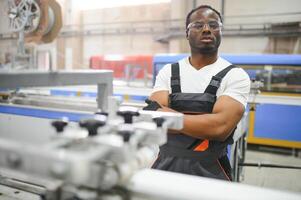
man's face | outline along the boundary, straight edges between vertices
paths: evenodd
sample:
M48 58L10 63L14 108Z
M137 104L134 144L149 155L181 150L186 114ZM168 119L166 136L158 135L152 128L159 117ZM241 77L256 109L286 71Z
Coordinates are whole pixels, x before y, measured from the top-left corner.
M187 28L187 38L189 41L190 46L192 51L197 53L208 54L214 53L218 50L221 40L221 27L222 25L218 15L213 11L211 9L203 8L204 9L200 9L193 13L190 17L190 23Z

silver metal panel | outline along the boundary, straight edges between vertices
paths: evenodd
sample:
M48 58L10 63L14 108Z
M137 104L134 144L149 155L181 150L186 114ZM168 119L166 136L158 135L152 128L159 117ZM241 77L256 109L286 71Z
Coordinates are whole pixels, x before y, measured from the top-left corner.
M42 200L42 197L36 194L24 191L9 187L2 185L0 185L0 196L1 200Z
M18 115L0 113L0 138L5 138L10 139L14 141L19 141L25 144L44 144L48 142L53 137L57 134L55 130L51 125L51 119L38 118ZM77 124L70 121L68 126L73 127L77 126Z
M88 70L83 70L79 71L59 71L53 72L43 71L27 71L19 72L15 71L9 72L0 72L0 89L14 89L28 87L42 87L57 86L80 85L98 85L97 93L98 91L97 103L98 101L98 108L106 111L108 106L107 97L113 95L113 72L109 70Z
M34 106L32 107L44 108L48 110L54 109L57 110L64 111L62 110L69 111L67 110L74 112L81 111L89 114L93 114L97 109L97 103L95 98L73 97L49 96L51 95L46 96L32 95L26 95L26 97L13 97L10 102L15 105Z
M14 191L22 192L23 194L22 196L16 195L14 199L27 200L27 195L29 200L40 199L58 199L57 195L57 191L62 187L63 183L62 181L55 179L48 178L44 178L39 176L30 174L26 174L17 170L14 170L6 168L0 167L0 187L0 191L7 191L6 189L10 188ZM19 198L23 196L25 198ZM5 186L8 187L9 188L5 188ZM11 195L9 194L5 193L8 195ZM0 198L2 200L1 195Z
M56 71L52 72L46 71L25 71L19 72L21 71L1 72L0 75L0 88L13 89L23 87L31 87L54 86L59 86L78 85L82 85L105 84L112 84L113 76L112 71L108 70L83 70L79 71Z

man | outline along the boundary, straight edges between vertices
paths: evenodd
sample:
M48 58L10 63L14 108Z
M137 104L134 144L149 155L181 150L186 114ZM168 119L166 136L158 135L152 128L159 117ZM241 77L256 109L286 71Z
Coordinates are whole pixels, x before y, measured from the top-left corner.
M167 65L162 68L156 78L154 89L150 97L151 100L158 103L157 111L180 112L184 113L184 127L179 133L171 130L168 134L168 142L160 148L160 153L152 168L182 173L226 180L231 180L231 168L226 153L227 145L233 142L232 136L236 126L242 117L245 109L250 88L250 81L248 75L242 69L232 65L229 62L218 56L218 50L221 40L221 35L222 19L220 13L211 7L204 5L194 9L187 15L186 22L186 37L189 42L191 52L191 56L183 59L176 63Z

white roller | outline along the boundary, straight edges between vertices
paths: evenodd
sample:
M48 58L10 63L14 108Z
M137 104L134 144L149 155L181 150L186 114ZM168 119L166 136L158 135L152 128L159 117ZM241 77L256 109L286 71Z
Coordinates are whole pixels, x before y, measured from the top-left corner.
M134 175L131 179L127 187L131 191L133 192L133 196L141 199L172 200L243 200L300 200L301 196L300 194L257 187L219 180L212 179L169 172L149 169L144 169Z

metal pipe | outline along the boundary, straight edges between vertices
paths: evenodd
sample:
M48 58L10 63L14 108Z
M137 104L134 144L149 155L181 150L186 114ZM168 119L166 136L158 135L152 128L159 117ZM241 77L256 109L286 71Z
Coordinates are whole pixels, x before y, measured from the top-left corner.
M260 163L239 163L239 166L250 167L258 167L258 168L262 167L277 168L295 169L301 169L301 167L299 166L282 165L274 164L266 164L262 163L258 162Z
M144 197L140 199L174 200L187 199L196 200L196 199L200 200L204 199L209 200L238 200L242 199L247 200L259 199L264 200L280 200L285 199L287 200L300 199L300 194L275 190L236 183L213 179L170 172L159 170L144 169L135 173L133 177L130 180L129 184L126 185L127 189L131 192L133 197Z
M223 22L224 24L225 22L225 0L221 0L221 14Z

